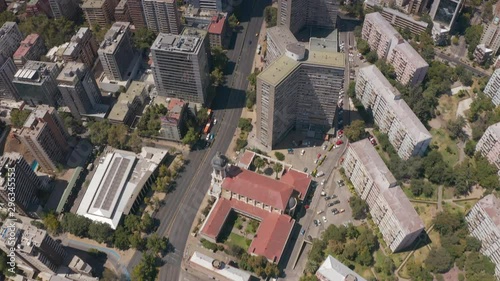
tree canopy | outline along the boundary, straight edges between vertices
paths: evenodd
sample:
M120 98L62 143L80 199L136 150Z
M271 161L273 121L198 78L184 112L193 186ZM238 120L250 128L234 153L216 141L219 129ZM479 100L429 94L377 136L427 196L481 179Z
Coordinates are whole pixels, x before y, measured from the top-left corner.
M277 8L271 6L267 6L264 11L264 16L266 23L266 27L268 28L273 27L277 25Z
M27 119L31 113L31 111L24 109L25 110L20 110L15 108L13 109L12 109L10 114L11 116L11 123L13 127L17 128L21 128L24 124Z
M360 120L354 120L350 125L346 126L344 132L349 141L354 142L363 139L365 136L365 125L364 121Z
M151 46L156 38L156 34L151 30L145 27L141 27L136 29L133 34L133 42L136 49L144 51L148 50Z
M22 21L19 26L20 30L25 34L37 33L42 37L47 48L49 49L55 46L58 46L70 40L74 34L76 30L75 24L71 21L63 17L55 19L50 19L43 15L38 16L29 17Z

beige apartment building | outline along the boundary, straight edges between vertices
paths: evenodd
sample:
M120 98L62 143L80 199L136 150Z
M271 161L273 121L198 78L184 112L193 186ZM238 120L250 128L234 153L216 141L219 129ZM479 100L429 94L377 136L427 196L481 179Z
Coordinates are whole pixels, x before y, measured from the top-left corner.
M89 68L93 67L94 62L97 57L98 44L90 29L86 27L81 27L73 37L66 48L63 53L63 58L65 62L80 62L85 64Z
M165 33L180 34L181 30L180 16L177 9L176 0L143 0L143 6L145 19L148 29L152 30L156 33Z
M129 11L128 4L128 0L121 0L115 8L114 15L116 21L127 22L131 22L130 12Z
M297 40L290 30L284 26L275 26L270 28L267 28L266 32L267 38L266 45L267 43L266 56L266 66L267 66L283 55L286 51L286 46L290 44L298 44Z
M485 45L487 48L492 49L494 55L495 54L496 54L500 47L500 18L496 15L493 20L484 30L480 40L480 43Z
M481 153L490 163L494 165L500 170L500 122L488 127L484 134L478 142L476 146L476 151Z
M404 85L416 86L423 82L428 70L429 66L428 64L412 46L407 42L405 42L396 46L389 55L388 61L393 67L395 71L397 80Z
M359 69L355 88L356 96L367 109L371 109L373 114L375 123L377 124L381 132L388 134L389 140L397 152L400 158L405 159L418 155L423 155L430 143L432 135L430 133L421 122L402 98L398 90L392 86L375 65L370 65Z
M90 27L93 28L98 24L101 28L105 28L108 25L112 23L114 19L114 10L116 5L112 5L114 1L110 0L87 0L83 2L81 7L84 12L87 21Z
M366 139L349 144L342 165L345 171L345 174L352 183L358 195L366 202L369 207L370 213L374 222L379 228L384 240L392 252L397 252L408 248L417 238L424 229L423 222L404 193L376 150L368 139Z
M121 81L126 80L128 75L127 71L134 57L134 52L129 22L115 22L105 35L105 39L100 45L98 51L98 55L105 73L109 80L116 80Z
M146 27L146 24L144 16L144 12L142 2L141 0L128 0L127 3L131 20L131 21L136 28L139 28Z
M484 93L492 99L492 101L495 105L496 106L500 105L500 69L496 69L490 78L484 90Z
M376 51L379 59L386 59L389 55L394 47L404 41L400 34L396 30L389 22L384 19L381 14L377 12L378 13L371 13L365 16L365 19L362 30L362 39L367 41L372 51Z
M290 30L294 34L300 31L303 27L310 26L333 29L335 28L338 14L338 10L340 2L336 0L278 0L278 19L277 21L278 25L284 26Z

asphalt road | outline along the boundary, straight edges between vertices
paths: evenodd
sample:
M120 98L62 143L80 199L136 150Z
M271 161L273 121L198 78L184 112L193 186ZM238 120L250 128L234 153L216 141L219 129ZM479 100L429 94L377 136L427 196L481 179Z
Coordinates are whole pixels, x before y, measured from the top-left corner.
M471 66L462 62L457 58L452 57L444 54L442 53L436 52L436 56L441 59L448 61L456 65L460 65L472 72L475 75L479 77L487 76L491 75L489 73L482 71Z
M178 280L187 240L194 219L203 199L208 191L210 180L210 174L212 170L210 162L217 151L225 152L228 148L235 132L246 99L245 92L248 86L247 78L252 70L254 54L258 43L255 34L259 32L263 21L263 10L271 1L253 0L246 0L241 3L240 11L244 13L240 17L240 21L243 28L237 35L233 50L228 51L229 62L228 67L230 73L226 77L226 86L219 89L216 97L211 107L218 122L212 131L216 136L211 147L205 150L193 151L185 158L188 163L184 171L177 180L176 190L166 196L165 205L156 213L155 218L160 219L160 225L157 231L160 235L167 236L172 247L173 251L167 254L163 260L165 264L160 271L159 280ZM140 260L141 254L137 253L131 260L128 266L129 272Z

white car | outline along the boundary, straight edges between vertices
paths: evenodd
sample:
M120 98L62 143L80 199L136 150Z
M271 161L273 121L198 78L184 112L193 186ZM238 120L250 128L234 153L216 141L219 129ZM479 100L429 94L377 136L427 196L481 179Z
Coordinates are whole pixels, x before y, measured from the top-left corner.
M210 139L210 134L207 134L206 139L206 141L209 141Z
M324 185L326 181L326 179L324 180L322 180L321 185Z
M214 125L217 124L217 119L214 119L213 123Z
M305 150L302 150L301 153L301 155L304 155L305 154Z
M325 216L323 216L322 219L324 223L327 223L328 222Z

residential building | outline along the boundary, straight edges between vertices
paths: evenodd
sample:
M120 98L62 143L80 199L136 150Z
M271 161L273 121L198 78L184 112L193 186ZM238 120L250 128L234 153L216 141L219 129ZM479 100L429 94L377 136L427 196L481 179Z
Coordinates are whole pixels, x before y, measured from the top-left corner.
M97 55L98 46L97 42L90 29L86 27L81 27L77 32L71 39L68 45L65 49L62 55L65 62L79 62L84 63L87 67L92 68Z
M143 6L145 18L146 23L148 28L156 33L166 33L179 34L181 30L180 25L180 16L177 7L176 0L143 0Z
M267 41L266 40L267 45L266 54L266 66L267 66L276 60L283 55L286 51L286 46L290 44L298 44L297 40L290 30L284 26L274 26L266 29Z
M211 47L227 47L229 37L228 39L227 34L227 30L226 15L222 14L218 14L220 15L213 16L208 28L208 32L210 44Z
M130 15L131 19L131 21L136 28L141 28L146 27L146 24L144 16L144 12L142 2L141 0L128 0L127 2Z
M405 14L397 10L385 7L378 6L374 1L370 0L365 0L365 7L367 11L367 14L375 11L375 8L377 8L378 12L395 28L403 30L407 28L413 35L419 35L427 30L428 26L428 23L422 21L416 20L413 16ZM413 12L409 14L414 14Z
M15 63L18 69L22 68L26 61L31 60L39 60L42 55L45 54L46 50L42 37L35 33L32 33L25 38L20 44L19 48L16 51L13 56L14 63Z
M167 107L168 110L167 115L160 117L161 125L160 133L159 137L165 139L177 141L181 141L187 131L186 120L188 112L188 103L182 100L174 98L167 98L168 102Z
M67 141L68 135L62 119L61 119L55 108L44 105L39 106L30 114L23 127L18 135L19 139L35 158L43 170L48 173L56 170L58 163L65 163L66 158L70 149L69 145Z
M209 213L208 217L201 227L200 236L212 242L218 241L220 233L229 215L234 212L253 219L260 221L260 225L248 249L249 255L258 255L266 257L268 261L278 264L282 256L295 222L291 216L295 211L299 200L303 200L307 195L312 179L308 174L284 166L283 174L277 175L278 179L236 166L228 164L227 158L218 152L212 160L212 181L210 194L216 198L216 202ZM248 150L241 158L247 162L251 162L257 154ZM264 158L268 161L275 162L277 161L262 155L257 155Z
M433 21L433 28L432 33L435 40L437 44L442 44L447 38L452 27L465 1L461 0L436 0L433 1L429 15L430 15Z
M317 277L319 281L367 281L365 279L345 265L330 255L328 256L318 269L316 273L316 277Z
M99 45L98 54L106 76L111 80L126 80L127 75L127 71L131 63L134 56L133 42L131 38L130 23L128 22L115 22L106 34L104 41Z
M220 12L224 9L223 5L227 6L232 4L226 2L229 2L225 0L194 0L190 2L195 8L200 9L207 10L211 10Z
M302 44L287 44L285 53L264 69L257 77L257 141L266 149L271 149L278 143L293 129L305 132L320 138L332 127L340 91L343 84L345 57L343 53L338 53L338 42L325 39L311 38L308 47L308 52Z
M37 191L45 186L40 179L35 173L32 168L18 152L4 152L0 159L0 201L4 204L4 208L11 201L15 206L16 213L23 216L38 217L37 212L39 207L39 203ZM8 184L14 182L15 186Z
M54 107L61 104L60 97L60 93L57 87L56 79L59 74L60 70L57 64L48 62L34 61L31 60L26 62L24 66L15 73L13 82L22 100L31 105L34 106L38 104L46 104Z
M137 114L139 114L139 110L145 105L145 103L149 96L148 88L144 82L137 81L133 81L125 93L121 93L117 101L114 105L109 114L107 118L110 122L118 124L125 124L131 126Z
M0 100L5 100L5 99L18 101L20 98L19 94L16 88L12 82L17 69L13 61L10 57L7 57L0 53Z
M497 278L500 278L500 201L494 194L489 194L478 201L468 213L466 214L465 219L467 223L470 235L481 241L481 253L489 258L495 265L495 274Z
M13 55L20 45L20 44L24 37L20 31L17 24L14 22L5 22L0 29L0 53L7 57L12 57Z
M334 29L336 25L338 10L340 2L335 0L278 0L278 10L277 23L286 27L294 34L300 31L304 26L315 26L317 27Z
M82 63L72 62L68 62L63 69L57 78L58 86L62 96L65 105L68 106L72 114L77 120L81 119L82 115L91 114L95 108L101 101L101 93L91 71Z
M121 0L116 7L114 13L114 17L116 21L125 22L132 22L128 6L128 0Z
M490 78L484 90L484 93L491 98L493 103L497 106L500 105L500 70L498 69L494 71L494 72Z
M412 46L408 42L404 42L395 46L389 56L387 60L393 67L395 71L397 81L404 85L408 85L414 87L420 85L423 81L427 73L429 66L428 64Z
M203 273L210 275L214 274L217 276L217 280L225 280L250 281L252 275L247 272L232 266L196 251L192 255L189 260L189 266Z
M345 174L352 183L356 192L367 204L374 223L378 226L385 242L392 252L397 252L408 248L418 237L424 229L424 224L401 188L397 185L397 181L389 170L376 150L368 139L363 140L349 144L342 165L345 171Z
M68 19L73 19L75 18L77 13L79 12L78 1L72 0L49 0L50 5L52 12L53 17L55 18L59 18L64 17Z
M406 160L413 156L422 155L426 152L432 136L406 103L402 98L398 90L394 87L389 82L375 65L370 65L359 69L356 81L355 90L357 99L361 101L365 108L371 110L373 114L375 123L379 128L381 132L388 134L389 140L397 152L399 157Z
M152 69L156 86L159 95L168 97L181 99L192 103L207 104L207 90L210 85L209 68L209 44L206 31L190 28L186 28L181 35L160 33L151 47L151 57L153 62Z
M26 11L27 17L30 17L44 15L48 17L52 17L52 11L50 5L49 0L30 0L26 5Z
M76 213L95 221L109 224L111 228L116 229L123 215L136 212L143 203L143 198L150 189L155 180L155 174L158 167L163 161L167 154L166 150L149 147L142 147L141 154L136 154L129 151L120 150L116 149L108 153L96 168L95 172L79 207Z
M396 45L405 42L401 36L391 24L387 21L384 18L380 13L376 12L374 13L366 14L362 30L362 39L367 41L369 45L371 50L376 51L379 59L386 59L392 51Z
M102 28L112 23L114 16L114 12L115 6L112 5L114 1L110 0L85 0L81 7L85 15L85 17L91 29L96 26L94 25L98 25Z
M494 165L500 170L500 122L488 127L481 138L478 142L476 146L476 151L481 153L490 163Z
M482 64L491 58L493 51L492 49L487 48L485 44L478 44L473 54L474 58L476 62Z
M485 45L488 48L492 50L493 54L497 53L500 47L500 18L499 16L495 16L494 18L484 30L480 40L480 43Z

